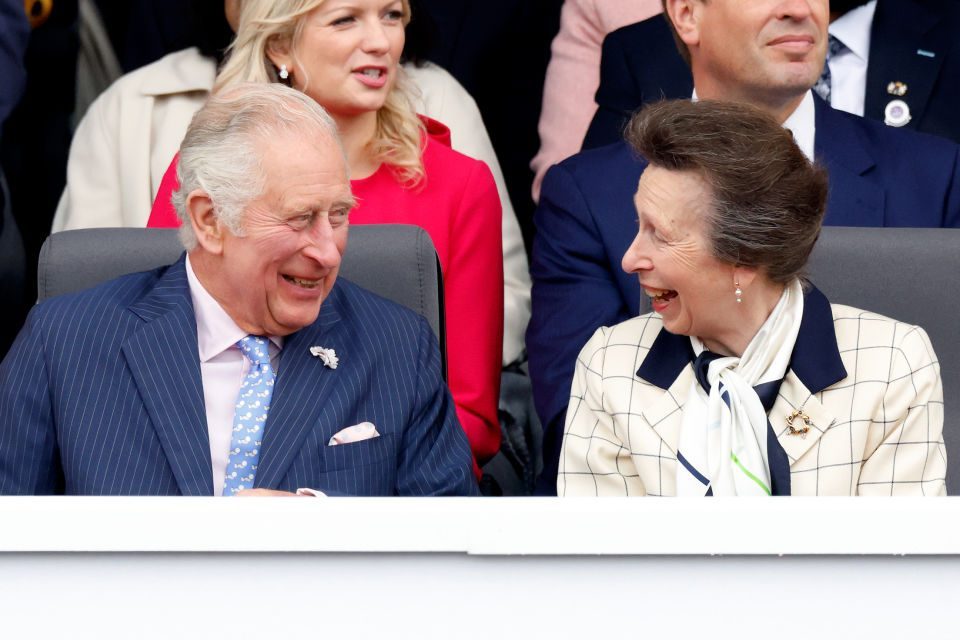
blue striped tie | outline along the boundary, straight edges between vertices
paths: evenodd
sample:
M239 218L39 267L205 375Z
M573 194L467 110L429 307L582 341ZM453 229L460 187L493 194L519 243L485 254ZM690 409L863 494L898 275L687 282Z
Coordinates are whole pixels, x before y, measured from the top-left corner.
M236 343L251 364L250 368L241 386L235 408L234 422L223 492L224 497L234 495L240 490L252 488L258 464L260 448L271 400L275 378L270 362L267 338L260 336L247 336Z
M831 104L832 84L832 79L829 64L830 60L842 52L847 50L847 47L831 33L828 37L828 46L823 69L820 77L812 89L826 102Z

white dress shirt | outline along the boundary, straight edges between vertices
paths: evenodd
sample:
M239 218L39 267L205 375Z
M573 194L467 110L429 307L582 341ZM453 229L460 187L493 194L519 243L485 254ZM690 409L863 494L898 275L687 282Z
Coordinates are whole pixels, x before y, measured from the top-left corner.
M808 90L798 106L784 122L782 126L791 131L798 146L812 163L815 158L815 135L816 131L815 116L815 107L812 90ZM698 100L696 89L694 90L691 98L694 102Z
M234 412L240 388L251 365L235 343L248 335L230 317L199 281L193 269L188 255L186 262L186 270L197 326L198 348L209 438L213 480L213 495L218 496L222 495L233 427ZM279 356L283 343L282 337L269 336L269 349L271 362L274 372L278 372Z
M831 107L863 117L864 112L867 72L871 39L871 29L876 7L877 0L871 1L848 12L830 24L828 32L845 45L847 49L828 60L831 76Z
M798 146L812 163L815 158L815 138L816 134L815 113L815 105L812 90L808 90L803 99L794 111L784 122L782 126L791 131Z

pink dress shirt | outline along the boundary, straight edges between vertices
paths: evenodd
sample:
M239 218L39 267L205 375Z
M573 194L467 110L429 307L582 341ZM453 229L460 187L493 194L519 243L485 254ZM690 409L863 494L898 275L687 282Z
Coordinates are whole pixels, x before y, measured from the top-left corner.
M239 391L250 364L235 343L248 334L240 329L219 304L202 285L193 271L189 256L186 260L186 270L197 326L198 348L209 438L213 480L213 494L218 497L222 494L233 426L234 411ZM282 337L270 336L269 352L274 373L278 373L279 355L283 345Z
M562 8L560 29L552 44L552 53L546 74L541 115L538 127L541 143L540 150L530 163L535 175L532 191L534 200L538 202L541 180L549 167L578 152L597 106L594 98L599 85L602 42L607 34L624 26L644 20L661 12L661 0L565 0Z

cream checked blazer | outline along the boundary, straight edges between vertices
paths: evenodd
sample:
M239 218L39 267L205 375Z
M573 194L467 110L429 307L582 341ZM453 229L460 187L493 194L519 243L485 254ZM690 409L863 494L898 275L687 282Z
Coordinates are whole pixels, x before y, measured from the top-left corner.
M946 453L942 437L943 401L938 361L924 329L855 308L830 304L815 288L806 295L801 329L791 362L768 418L790 460L791 495L945 495ZM558 479L558 495L621 496L675 496L676 453L685 398L694 379L688 338L663 332L659 315L647 314L611 327L601 327L579 353L567 416ZM785 418L801 406L813 424L805 436L789 434Z

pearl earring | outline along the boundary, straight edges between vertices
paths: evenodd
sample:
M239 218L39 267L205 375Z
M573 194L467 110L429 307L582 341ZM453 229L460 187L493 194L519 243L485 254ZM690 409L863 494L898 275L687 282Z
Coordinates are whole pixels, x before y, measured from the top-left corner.
M289 79L289 70L285 64L282 64L278 73L280 79L285 80Z
M736 302L741 304L742 300L742 291L739 284L738 280L735 280L735 290Z

